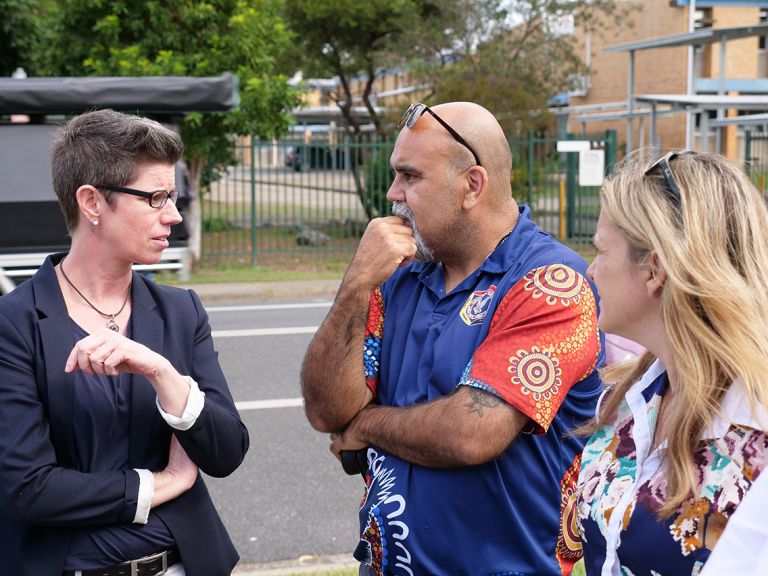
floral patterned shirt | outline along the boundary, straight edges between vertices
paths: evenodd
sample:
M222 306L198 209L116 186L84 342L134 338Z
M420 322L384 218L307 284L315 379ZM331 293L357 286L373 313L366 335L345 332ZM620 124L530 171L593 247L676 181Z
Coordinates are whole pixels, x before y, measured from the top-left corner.
M667 386L666 369L658 359L628 392L613 421L596 432L584 448L577 487L563 515L563 523L571 548L582 548L587 575L615 576L699 574L729 520L753 483L768 463L768 436L765 431L766 413L760 409L754 417L741 382L736 380L725 395L719 415L704 434L693 457L699 481L697 492L668 518L660 519L656 515L665 500L667 488L663 465L666 444L651 450L659 405Z

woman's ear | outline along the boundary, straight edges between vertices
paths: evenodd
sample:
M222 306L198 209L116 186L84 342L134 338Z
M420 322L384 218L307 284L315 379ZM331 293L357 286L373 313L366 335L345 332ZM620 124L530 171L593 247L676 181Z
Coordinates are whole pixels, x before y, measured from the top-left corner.
M651 252L647 260L647 264L650 275L647 281L647 285L648 295L658 297L660 296L666 281L666 273L656 252Z
M462 206L466 209L471 209L479 203L482 193L486 190L488 182L488 175L485 169L480 166L473 166L467 171L466 176L467 187Z
M84 219L88 222L98 221L101 215L102 210L105 203L105 199L97 189L89 185L82 185L76 192L76 199L81 213Z

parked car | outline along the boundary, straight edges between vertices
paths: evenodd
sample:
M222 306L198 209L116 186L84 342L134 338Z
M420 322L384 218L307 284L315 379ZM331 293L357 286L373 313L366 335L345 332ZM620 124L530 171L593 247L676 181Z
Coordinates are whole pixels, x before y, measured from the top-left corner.
M328 144L316 144L289 146L285 150L285 158L284 162L286 167L292 168L296 171L300 171L312 169L328 170L333 169L345 169L346 165L344 150L337 147L331 148Z

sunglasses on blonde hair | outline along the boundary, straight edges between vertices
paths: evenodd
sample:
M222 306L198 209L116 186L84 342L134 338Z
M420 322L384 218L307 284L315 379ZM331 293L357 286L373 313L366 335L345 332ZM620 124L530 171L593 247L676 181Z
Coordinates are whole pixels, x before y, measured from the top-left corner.
M655 171L660 171L665 181L665 187L669 197L675 206L679 207L681 204L681 194L679 185L672 171L670 164L674 158L688 154L695 154L695 151L684 149L685 150L670 151L651 164L646 170L644 174L646 176L652 175Z

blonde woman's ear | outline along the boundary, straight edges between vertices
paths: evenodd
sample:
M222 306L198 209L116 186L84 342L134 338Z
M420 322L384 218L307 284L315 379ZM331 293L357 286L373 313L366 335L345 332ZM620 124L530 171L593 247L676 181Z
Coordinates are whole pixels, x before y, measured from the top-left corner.
M667 278L666 273L656 252L651 252L648 259L647 263L650 276L647 282L649 296L660 296Z

